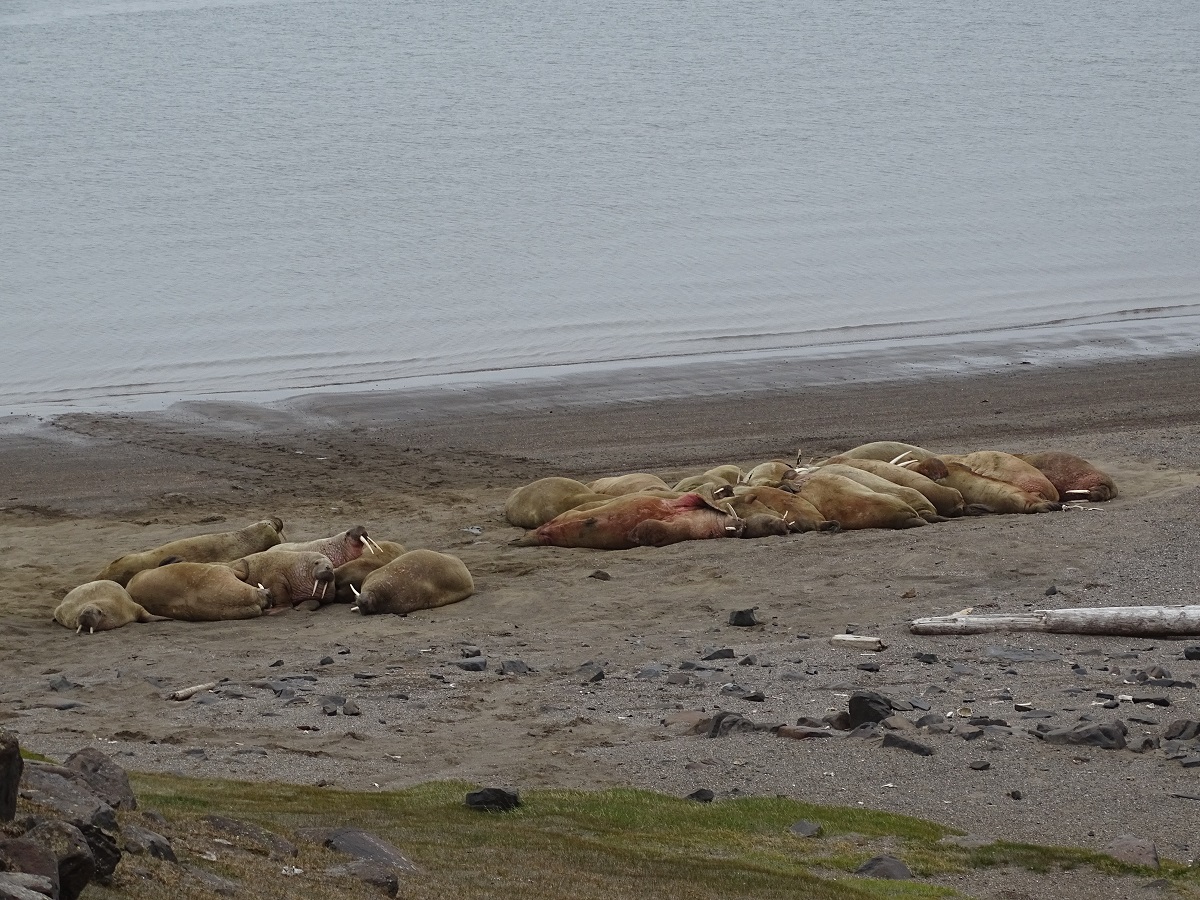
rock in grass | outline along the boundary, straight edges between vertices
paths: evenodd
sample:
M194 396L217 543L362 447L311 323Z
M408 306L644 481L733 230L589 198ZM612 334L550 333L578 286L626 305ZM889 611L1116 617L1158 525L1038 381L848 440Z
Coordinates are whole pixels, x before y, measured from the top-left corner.
M710 803L714 800L715 796L714 792L709 789L702 788L695 791L688 795L685 799L703 803Z
M48 850L56 859L58 894L59 900L76 900L97 872L96 859L84 835L75 827L62 821L52 820L40 823L26 834L26 839L36 842Z
M148 856L171 862L178 862L177 857L169 840L160 834L132 825L125 825L122 829L121 833L124 851L133 855Z
M77 772L55 766L31 763L25 767L21 788L21 796L32 803L55 812L59 817L81 829L86 824L114 831L118 828L115 810L92 792Z
M373 834L355 828L339 828L331 832L325 837L324 846L360 860L369 860L389 867L394 871L410 874L418 872L417 867L395 846Z
M789 829L789 832L800 837L819 837L823 832L823 826L818 823L806 820L801 820L792 824Z
M521 805L519 794L496 787L488 787L468 793L464 801L469 808L492 812L504 812L512 810Z
M881 855L872 858L863 863L859 868L855 870L855 874L866 877L894 880L905 880L912 879L913 875L906 865L900 860L887 855Z
M367 884L380 889L389 897L397 897L399 889L399 880L396 874L386 866L373 860L356 860L349 863L331 867L325 870L326 875L341 877L353 877Z
M1121 835L1116 838L1105 848L1104 852L1118 861L1132 865L1144 866L1155 869L1159 868L1159 859L1155 845L1152 841L1131 835Z
M272 859L283 859L295 857L298 852L296 846L289 841L255 824L214 814L203 816L203 821L213 829L228 836L241 839L241 843L249 842L249 846L242 849L264 852Z
M0 871L0 900L45 900L56 896L55 887L52 881L47 877L17 872L9 873Z
M50 848L31 838L20 838L0 839L0 871L17 872L46 878L51 881L56 891L59 890L59 866L55 855Z
M127 772L97 748L85 747L68 757L63 763L64 767L79 772L89 788L101 799L116 809L131 810L138 808Z

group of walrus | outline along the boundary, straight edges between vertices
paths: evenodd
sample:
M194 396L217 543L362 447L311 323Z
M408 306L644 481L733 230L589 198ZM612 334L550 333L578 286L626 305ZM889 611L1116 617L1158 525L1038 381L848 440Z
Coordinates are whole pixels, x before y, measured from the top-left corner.
M126 554L108 564L95 579L71 590L54 611L54 620L78 632L111 630L130 623L165 620L212 621L252 618L298 606L316 610L324 602L350 602L363 615L382 613L403 614L463 600L474 592L473 580L465 565L456 557L426 549L408 550L398 542L373 540L361 524L328 538L304 542L285 542L282 520L272 517L236 531L204 534L175 541L150 550Z
M912 444L878 440L804 467L785 460L770 460L745 471L740 466L724 464L670 485L654 474L639 473L599 479L588 484L564 477L547 477L513 491L504 510L509 523L531 530L515 546L548 545L612 550L667 545L686 540L732 537L761 537L801 532L872 528L911 528L966 515L1048 512L1061 509L1065 501L1107 501L1118 494L1112 478L1084 459L1061 451L1019 455L986 449L962 455L937 454Z

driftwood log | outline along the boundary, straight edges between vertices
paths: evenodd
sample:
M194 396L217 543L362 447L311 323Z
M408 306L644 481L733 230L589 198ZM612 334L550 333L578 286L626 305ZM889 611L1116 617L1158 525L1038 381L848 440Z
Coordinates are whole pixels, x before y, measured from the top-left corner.
M910 632L923 635L966 634L1013 631L1122 636L1184 636L1200 634L1200 605L1182 606L1142 606L1099 608L1074 608L1055 610L1038 610L1020 614L972 615L967 610L947 616L920 618L910 623Z
M213 689L219 685L219 680L174 691L168 695L169 699L180 701L186 700L199 693Z

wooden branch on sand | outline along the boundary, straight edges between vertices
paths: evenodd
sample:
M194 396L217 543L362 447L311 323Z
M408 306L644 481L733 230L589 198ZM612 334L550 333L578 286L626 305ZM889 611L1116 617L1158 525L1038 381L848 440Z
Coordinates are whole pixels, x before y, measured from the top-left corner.
M1014 631L1121 636L1184 636L1200 634L1200 605L1182 606L1143 606L1100 608L1076 608L1056 610L1038 610L1023 614L971 615L969 609L947 616L921 618L910 622L910 632L923 635L962 634Z
M178 701L186 700L199 693L213 689L219 685L219 680L174 691L168 695L170 699Z

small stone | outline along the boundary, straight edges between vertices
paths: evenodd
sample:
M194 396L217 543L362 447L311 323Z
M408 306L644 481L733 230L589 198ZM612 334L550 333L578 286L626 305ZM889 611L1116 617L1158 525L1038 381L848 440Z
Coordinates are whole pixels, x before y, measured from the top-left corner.
M749 702L764 702L766 698L763 692L759 691L755 691L740 698L744 701Z
M674 672L667 675L666 681L668 684L677 685L688 684L691 680L691 676L683 672Z
M609 581L613 578L607 571L601 570L596 570L587 577L601 581Z
M1015 801L1019 801L1023 799L1023 793L1019 790L1011 790L1009 796Z
M481 656L482 652L480 648L471 646L461 648L460 653L462 658L473 658Z
M726 659L733 659L736 655L734 651L730 648L722 648L710 652L702 657L702 660L707 661Z
M892 714L892 704L885 696L869 691L856 691L851 696L848 704L850 727L853 728L865 722L879 722Z
M330 656L324 656L319 661L319 665L323 666L333 664L335 660Z
M270 667L281 667L284 663L282 659L278 659L267 666Z
M326 847L361 860L370 860L390 867L395 871L412 874L418 871L417 867L395 846L371 833L353 828L337 828L328 834L323 842Z
M372 860L359 860L327 868L324 874L328 876L341 877L354 877L366 884L379 889L389 897L397 897L399 890L399 880L395 872L382 863Z
M532 674L533 669L520 659L511 659L502 661L499 672L502 675L516 675L520 676Z
M1144 866L1157 869L1160 864L1155 844L1149 840L1126 834L1118 836L1103 851L1118 861L1132 865Z
M714 800L715 796L714 792L708 789L701 788L688 795L685 799L691 800L702 803L710 803Z
M1058 591L1056 585L1051 584L1044 592L1044 596L1052 596L1057 595Z
M755 616L755 608L745 609L732 611L729 613L728 620L729 625L740 627L749 627L762 624Z
M857 664L856 668L859 670L869 672L880 672L880 665L876 662L864 662Z
M49 687L54 691L59 692L73 689L79 687L79 685L70 681L60 674L57 674L49 680Z
M579 677L583 678L584 683L595 683L605 678L605 671L600 665L592 661L590 661L578 667L575 674Z
M789 832L800 837L819 837L823 832L823 826L818 823L806 820L801 820L792 824L789 829Z
M121 834L125 852L137 855L149 856L171 862L178 862L177 857L168 839L157 833L131 825L122 826Z
M468 793L464 801L467 806L474 809L492 812L506 812L520 806L521 802L518 793L508 791L502 788L490 787Z
M867 877L894 880L908 880L913 878L912 873L902 861L887 855L880 855L868 860L855 870L855 874Z
M471 659L460 660L455 662L456 666L464 671L471 672L482 672L486 670L487 666L487 661L483 658L469 658Z
M922 663L927 664L933 664L938 662L938 657L932 653L916 653L913 658Z
M1185 648L1184 653L1184 658L1187 660L1200 660L1200 646L1194 646L1192 647Z
M932 748L894 732L889 732L884 735L882 747L894 747L900 749L922 756L931 756L934 752Z
M346 716L357 716L361 715L361 709L354 700L347 700L342 708L342 714Z
M969 763L969 767L973 770L980 771L985 771L990 769L990 762L983 760L977 760Z

